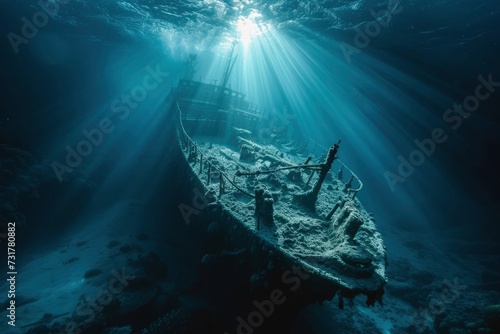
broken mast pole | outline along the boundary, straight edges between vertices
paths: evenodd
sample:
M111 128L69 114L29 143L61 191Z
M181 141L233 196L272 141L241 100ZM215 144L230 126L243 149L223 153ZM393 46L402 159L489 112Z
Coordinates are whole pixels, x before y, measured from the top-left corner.
M311 208L314 208L318 197L319 192L327 174L329 172L334 161L337 157L336 155L338 151L339 147L341 141L339 140L338 142L330 147L328 154L323 164L321 164L321 169L319 173L319 177L312 190L304 194L301 194L301 199L305 205Z

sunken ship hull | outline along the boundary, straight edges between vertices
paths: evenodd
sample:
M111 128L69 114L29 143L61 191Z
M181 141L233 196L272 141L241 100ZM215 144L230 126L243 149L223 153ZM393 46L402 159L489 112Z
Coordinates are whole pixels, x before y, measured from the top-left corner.
M387 279L385 273L386 262L385 247L372 219L355 196L362 186L361 180L335 156L338 144L329 150L289 128L277 127L268 131L272 116L263 109L245 100L244 94L218 86L190 80L182 80L171 93L172 111L175 121L177 143L181 157L180 165L197 199L196 218L210 223L206 230L215 236L211 250L199 260L207 267L221 265L239 277L239 284L224 283L224 277L207 277L210 286L219 294L216 298L221 299L221 291L227 291L227 300L233 300L235 292L242 301L238 312L251 312L255 307L251 300L268 300L287 301L277 308L270 326L277 321L282 329L287 317L312 303L338 298L339 307L343 307L345 298L351 303L356 295L364 295L366 304L371 305L381 301ZM193 213L179 207L185 218ZM329 171L332 164L338 172ZM325 170L329 157L331 165Z

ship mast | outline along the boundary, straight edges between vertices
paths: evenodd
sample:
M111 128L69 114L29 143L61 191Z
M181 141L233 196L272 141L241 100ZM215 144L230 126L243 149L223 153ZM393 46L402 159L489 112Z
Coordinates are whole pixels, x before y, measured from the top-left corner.
M232 42L232 47L230 53L222 79L221 86L222 89L225 89L230 76L237 58L237 55L233 57L236 41Z
M194 79L194 75L196 72L195 67L196 69L197 61L197 55L195 54L190 54L188 59L186 63L186 72L185 79L190 81Z
M314 210L316 202L317 201L319 192L325 179L327 174L330 170L333 163L337 158L337 154L340 143L340 139L337 143L330 147L328 154L325 161L321 166L318 179L312 190L305 193L298 194L295 198L307 207Z

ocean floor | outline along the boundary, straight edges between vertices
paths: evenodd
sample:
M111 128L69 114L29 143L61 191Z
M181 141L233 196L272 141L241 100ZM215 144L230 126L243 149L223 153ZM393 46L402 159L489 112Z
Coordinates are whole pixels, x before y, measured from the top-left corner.
M189 255L189 241L169 233L168 224L183 224L181 219L164 223L147 212L147 206L139 200L123 200L110 207L91 210L81 222L70 224L59 240L53 240L52 245L18 258L18 269L16 299L16 327L7 326L4 320L0 326L0 333L48 333L48 327L55 333L77 333L79 328L104 333L132 333L130 322L145 328L162 314L167 315L155 323L167 333L169 328L180 333L188 322L200 322L200 313L185 311L204 303L184 292L199 279L199 267L201 260ZM387 246L389 283L387 284L382 306L367 307L360 296L339 310L337 299L308 307L294 321L294 334L308 333L486 333L485 308L500 301L499 283L500 274L493 264L499 262L498 256L470 253L466 256L453 252L450 247L467 249L467 245L455 240L391 228L381 229ZM195 333L197 329L188 325L190 332ZM143 333L153 333L155 326ZM6 291L7 285L2 283L1 290Z

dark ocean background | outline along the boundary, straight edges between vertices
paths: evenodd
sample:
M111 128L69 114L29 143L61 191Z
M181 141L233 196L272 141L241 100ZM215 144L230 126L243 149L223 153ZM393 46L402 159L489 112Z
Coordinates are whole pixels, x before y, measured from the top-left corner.
M455 130L442 119L445 111L475 92L479 75L500 83L500 1L431 0L390 2L399 8L360 51L346 58L342 47L356 46L356 35L374 20L372 13L388 9L388 2L371 0L261 1L66 1L32 38L14 48L8 34L22 35L23 17L33 22L33 16L42 7L35 1L0 1L1 71L0 143L3 162L1 174L1 218L2 230L8 221L17 220L18 262L31 258L42 250L56 249L74 229L84 227L94 214L124 199L140 199L147 213L135 222L150 232L164 225L183 227L167 228L165 240L177 254L189 253L196 245L178 212L181 191L189 198L190 185L180 179L172 158L173 144L172 121L167 96L185 72L188 55L197 53L199 62L195 78L208 82L219 80L232 38L249 39L237 45L238 58L230 84L232 88L244 91L250 101L280 109L285 106L295 114L294 126L327 147L341 138L340 158L359 174L365 185L358 197L374 216L388 246L389 269L392 257L405 256L391 244L404 243L425 253L429 241L441 251L438 255L421 258L422 262L444 261L439 272L430 271L434 281L447 279L442 276L458 267L481 264L481 271L472 270L469 278L481 281L473 288L494 297L485 304L498 304L500 251L499 245L500 155L500 86ZM50 166L53 161L64 162L67 145L74 147L83 137L82 130L96 128L103 117L111 117L116 127L73 172L64 174L64 182L59 182ZM434 128L442 128L448 137L405 181L391 189L385 177L387 172L397 173L400 155L406 159L417 147L413 141L429 138ZM113 102L141 83L149 68L169 73L123 121L112 111ZM322 328L317 324L336 315L309 316L314 323L303 333L331 333L333 326ZM399 277L401 266L394 265L388 274ZM337 326L338 334L357 331ZM413 290L418 291L423 283L414 280ZM479 320L481 312L479 308L470 311ZM169 263L169 272L176 272L176 265ZM449 333L439 327L428 330Z

